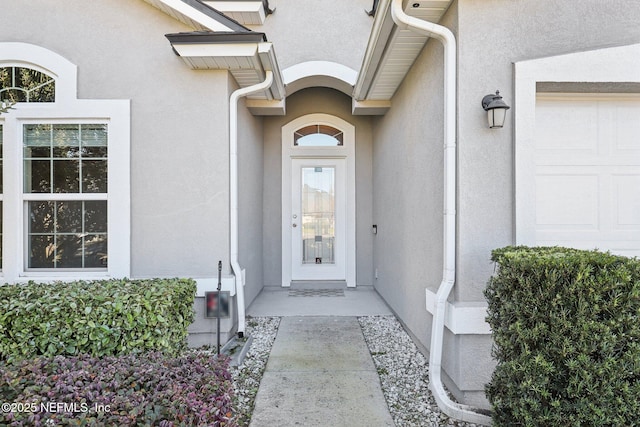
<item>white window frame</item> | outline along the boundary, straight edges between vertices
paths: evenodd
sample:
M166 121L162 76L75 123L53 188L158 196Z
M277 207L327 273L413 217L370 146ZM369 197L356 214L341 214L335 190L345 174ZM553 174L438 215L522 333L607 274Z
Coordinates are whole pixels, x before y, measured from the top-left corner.
M55 103L18 103L13 110L0 116L4 132L3 175L3 262L2 277L5 282L67 280L121 278L130 277L130 100L95 100L77 99L77 67L64 58L46 49L26 43L0 43L0 66L19 66L31 68L47 73L56 79ZM44 124L67 123L106 123L108 131L107 179L108 191L106 196L107 204L108 265L106 271L86 270L35 271L26 269L26 205L28 200L42 196L50 200L62 198L80 200L97 197L103 200L105 195L58 195L24 194L23 189L23 134L24 124Z

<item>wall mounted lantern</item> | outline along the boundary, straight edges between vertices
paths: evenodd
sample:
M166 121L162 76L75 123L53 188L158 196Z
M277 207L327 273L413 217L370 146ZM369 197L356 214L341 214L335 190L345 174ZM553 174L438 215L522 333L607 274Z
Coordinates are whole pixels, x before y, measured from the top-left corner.
M502 99L502 98L497 90L496 93L484 96L482 100L482 106L485 111L487 111L487 117L490 128L502 128L505 122L506 112L510 107Z

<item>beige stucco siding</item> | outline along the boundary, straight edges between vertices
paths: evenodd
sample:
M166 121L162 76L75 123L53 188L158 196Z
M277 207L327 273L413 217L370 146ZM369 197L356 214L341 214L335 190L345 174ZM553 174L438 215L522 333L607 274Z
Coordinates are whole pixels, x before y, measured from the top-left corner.
M276 8L275 13L267 17L264 25L250 28L266 33L268 40L274 43L280 67L284 69L296 64L309 61L332 61L346 66L356 71L360 68L373 20L366 13L372 6L372 0L322 0L277 0L274 4Z
M131 99L131 274L136 277L157 276L215 276L217 259L228 259L228 160L228 139L227 122L228 78L226 72L193 72L173 52L164 34L191 30L142 1L118 0L101 1L65 0L63 10L60 2L45 0L22 2L0 0L4 23L0 28L0 40L35 44L60 54L78 67L78 98L99 99Z
M491 249L514 242L513 202L514 198L513 133L513 109L509 112L504 129L492 130L485 127L486 115L479 105L483 95L500 90L507 104L514 105L513 76L513 63L524 60L640 42L640 3L633 0L619 0L607 2L591 0L577 2L555 1L521 1L495 0L479 2L471 0L458 0L459 6L459 127L459 229L458 285L454 291L456 300L474 301L483 299L482 292L494 268L489 259Z

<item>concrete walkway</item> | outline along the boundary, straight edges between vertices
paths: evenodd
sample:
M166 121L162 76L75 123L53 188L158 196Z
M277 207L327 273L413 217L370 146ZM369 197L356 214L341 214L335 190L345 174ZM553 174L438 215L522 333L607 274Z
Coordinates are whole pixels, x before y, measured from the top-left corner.
M355 316L378 315L392 315L392 312L374 288L370 286L360 286L356 288L319 289L264 288L247 310L247 314L254 317L269 316Z
M307 316L283 317L260 385L250 427L284 427L288 426L321 427L329 426L340 427L377 427L394 426L382 392L378 375L372 360L356 317L344 316ZM331 303L325 300L324 304Z

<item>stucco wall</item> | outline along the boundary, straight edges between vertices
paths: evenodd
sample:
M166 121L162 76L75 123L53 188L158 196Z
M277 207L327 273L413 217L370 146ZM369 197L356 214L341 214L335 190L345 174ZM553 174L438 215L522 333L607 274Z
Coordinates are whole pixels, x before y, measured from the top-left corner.
M373 273L372 266L372 187L372 154L370 117L351 116L351 99L343 94L332 89L311 88L302 90L287 98L287 116L264 117L264 174L263 189L264 199L263 232L264 282L265 286L281 286L282 228L281 224L282 206L281 188L282 172L282 154L281 129L285 124L298 117L313 113L323 113L332 114L356 126L356 244L357 249L356 270L356 285L371 285Z
M263 26L250 27L256 31L265 32L269 41L273 42L278 56L279 65L283 69L302 62L311 61L330 61L345 65L356 71L360 68L373 20L364 12L371 9L372 0L277 0L269 3L276 8L275 13L267 17Z
M439 42L430 39L392 99L392 107L386 115L374 120L374 221L378 226L378 233L374 240L374 267L379 273L374 283L378 291L424 347L428 348L431 328L431 317L425 307L425 289L437 290L442 279L443 207L443 135L444 111L442 102L443 94L443 48ZM454 21L453 17L448 13L447 20Z
M456 33L458 49L458 195L457 278L452 300L470 302L484 301L483 290L494 269L489 259L491 249L514 243L513 222L513 122L510 114L504 129L490 131L486 124L486 114L479 105L482 97L499 89L507 102L513 106L513 63L527 59L640 42L640 4L632 1L603 2L595 0L582 2L493 0L489 1L459 0L453 3L442 22ZM441 276L442 192L442 49L433 39L428 43L392 100L392 110L374 124L374 222L378 224L379 233L375 240L374 268L378 268L377 288L407 326L427 348L430 335L430 316L424 308L424 287L436 291ZM444 348L445 381L458 398L470 404L485 406L482 390L493 369L490 337L479 335L453 335L446 329Z
M495 267L489 260L491 249L515 243L514 226L514 211L513 114L508 114L504 129L488 129L485 113L480 106L481 97L498 89L506 102L513 106L513 63L523 60L632 43L640 41L640 4L633 1L602 2L597 0L574 2L550 1L520 1L497 0L480 2L469 0L458 0L455 4L458 9L458 212L458 249L457 282L453 292L455 301L484 301L483 291ZM481 394L482 386L490 377L493 363L490 356L491 343L489 336L464 335L455 337L448 333L445 342L445 358L446 382L459 398L473 404L482 404ZM452 355L452 360L447 360L447 354Z
M486 114L479 105L482 97L499 89L506 102L513 107L513 63L524 60L640 42L640 3L633 0L618 0L606 2L595 0L572 2L551 0L529 1L490 0L486 1L458 0L459 6L459 128L459 234L458 285L454 291L456 300L469 301L483 300L482 292L494 268L489 259L491 249L514 243L513 200L514 195L513 154L513 110L508 114L505 126L502 130L490 130L486 124Z
M228 161L220 161L228 158L227 115L228 80L226 72L193 72L173 52L164 34L191 30L143 1L117 0L101 1L67 0L62 13L59 2L48 0L24 2L0 0L3 22L0 28L0 40L33 43L58 53L78 66L78 98L131 99L131 230L132 276L215 276L217 260L228 257Z
M430 39L392 99L392 107L386 115L374 120L374 221L378 226L378 234L374 240L374 266L378 271L378 279L374 281L376 288L400 319L424 348L429 349L430 345L432 315L426 310L425 289L436 292L442 280L443 258L444 137L443 133L444 117L443 46L436 40ZM494 367L490 353L491 341L489 336L467 335L455 336L446 328L443 355L444 382L459 401L479 407L488 407L483 389ZM457 32L457 3L454 2L440 23ZM457 281L454 289L465 285Z

